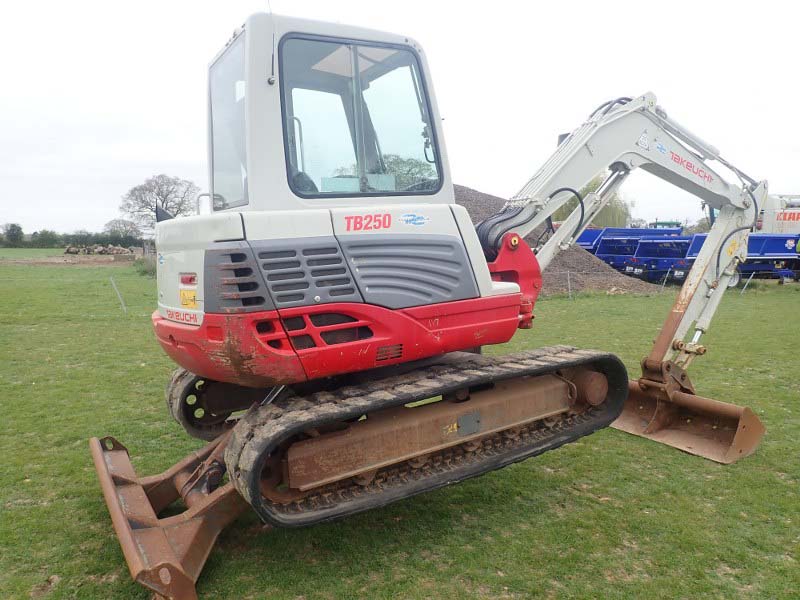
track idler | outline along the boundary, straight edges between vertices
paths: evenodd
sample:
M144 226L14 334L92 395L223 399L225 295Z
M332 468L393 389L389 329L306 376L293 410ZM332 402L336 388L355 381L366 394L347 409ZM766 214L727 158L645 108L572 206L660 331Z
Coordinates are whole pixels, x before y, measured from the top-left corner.
M263 400L274 388L251 388L204 378L183 368L178 368L173 373L166 387L165 396L168 409L172 417L192 437L208 441L216 439L236 422L231 417L234 412L245 410L255 403Z

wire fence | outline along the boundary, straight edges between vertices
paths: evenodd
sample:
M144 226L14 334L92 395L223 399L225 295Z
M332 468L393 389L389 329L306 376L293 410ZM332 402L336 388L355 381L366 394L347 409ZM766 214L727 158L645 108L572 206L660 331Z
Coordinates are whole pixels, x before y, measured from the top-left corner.
M683 283L665 273L650 273L646 278L631 276L615 271L606 271L571 269L554 270L548 270L543 273L542 296L560 296L565 295L571 298L585 293L630 294L651 294L663 292Z
M543 272L543 288L541 293L542 297L555 296L566 296L572 299L582 295L605 293L609 295L626 294L647 294L674 293L683 285L690 269L670 269L648 269L624 271L603 271L572 269ZM747 273L734 280L740 294L744 294L754 281L766 279L781 279L779 274L764 271ZM800 273L795 273L796 278Z

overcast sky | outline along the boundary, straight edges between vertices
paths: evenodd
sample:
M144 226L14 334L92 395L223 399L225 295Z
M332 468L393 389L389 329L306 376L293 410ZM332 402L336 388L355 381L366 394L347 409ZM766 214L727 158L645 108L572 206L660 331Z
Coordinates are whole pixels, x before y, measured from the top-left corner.
M455 182L504 197L514 194L554 149L558 132L573 130L603 100L653 91L671 116L720 149L727 158L756 179L768 178L773 192L800 193L800 140L797 113L800 103L798 10L789 2L545 2L324 1L271 0L274 12L350 23L411 35L423 44L432 70ZM44 2L6 2L0 20L0 223L19 222L27 233L44 228L67 232L82 228L96 231L117 215L121 195L151 175L162 172L193 180L206 190L206 64L250 13L268 9L266 1L228 1ZM646 174L635 173L622 190L635 203L635 217L695 220L701 216L698 200Z

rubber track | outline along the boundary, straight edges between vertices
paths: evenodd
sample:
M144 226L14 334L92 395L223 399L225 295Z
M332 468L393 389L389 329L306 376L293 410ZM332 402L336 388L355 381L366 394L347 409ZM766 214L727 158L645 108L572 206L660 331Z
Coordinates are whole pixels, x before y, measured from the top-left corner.
M620 413L627 395L627 373L620 360L611 354L565 346L555 346L499 357L492 357L460 352L445 355L435 364L404 375L394 376L301 397L290 395L265 406L255 406L236 424L225 454L228 473L236 488L265 522L282 527L304 526L346 516L485 473L563 445L609 425ZM580 414L547 420L549 427L538 421L526 427L518 439L503 438L502 432L483 439L477 450L467 451L460 445L439 452L424 466L415 469L408 462L386 467L365 487L348 480L324 487L299 501L286 504L274 503L261 496L259 484L265 460L281 441L304 431L324 424L356 418L362 415L474 386L525 376L537 376L574 366L589 366L605 374L609 383L608 397L601 406Z

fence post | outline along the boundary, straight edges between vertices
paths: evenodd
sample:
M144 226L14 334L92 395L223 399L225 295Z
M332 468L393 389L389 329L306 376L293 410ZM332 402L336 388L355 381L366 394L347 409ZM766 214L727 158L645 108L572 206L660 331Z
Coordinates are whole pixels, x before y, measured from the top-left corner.
M671 267L670 267L667 272L662 283L661 287L662 291L663 291L669 275L671 271Z
M754 270L750 275L745 284L740 292L740 297L744 293L755 274Z
M571 284L570 271L567 271L567 277L568 291L568 295L569 299L573 299L571 289Z

